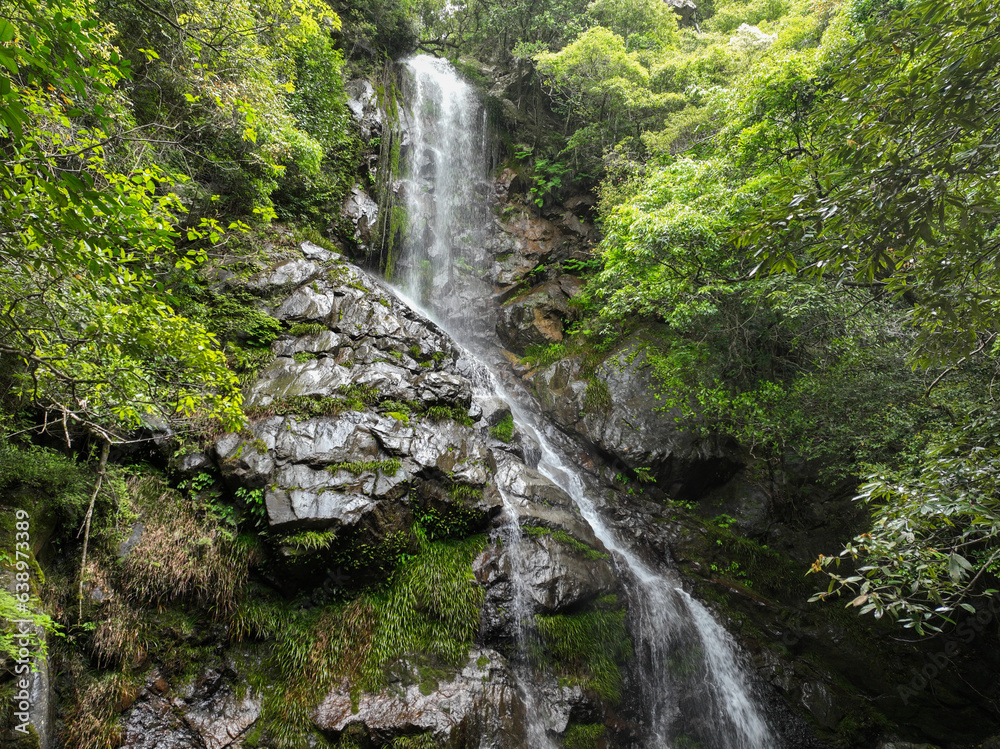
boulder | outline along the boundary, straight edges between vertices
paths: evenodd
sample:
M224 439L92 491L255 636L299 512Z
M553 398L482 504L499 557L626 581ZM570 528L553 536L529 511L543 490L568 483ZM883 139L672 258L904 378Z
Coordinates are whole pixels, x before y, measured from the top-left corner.
M347 102L348 108L363 140L367 142L372 138L381 135L383 126L383 120L382 113L378 105L378 97L374 87L367 79L355 79L346 83L345 88L348 98Z
M373 232L378 222L378 203L364 190L359 185L355 185L345 200L340 214L351 223L354 229L354 236L359 248L367 252L372 246Z
M633 339L616 354L600 365L592 377L584 378L578 360L562 360L535 374L532 380L545 410L560 425L584 438L605 453L617 457L631 470L649 468L658 488L676 497L697 497L729 480L741 466L737 444L720 436L705 436L697 423L684 419L677 408L665 412L644 344Z
M696 20L697 6L694 0L664 0L665 3L670 6L679 17L679 22L681 26L697 26Z
M525 294L507 302L498 313L497 332L501 340L510 350L523 355L528 346L559 342L563 339L565 323L574 316L569 301L582 290L583 282L576 277L565 275L537 286Z
M155 670L148 679L144 690L125 716L122 727L122 748L127 749L188 749L193 746L208 749L235 749L242 746L244 736L261 715L261 699L251 688L235 691L228 677L234 676L209 668L183 690L172 690L168 682Z
M429 733L439 745L479 747L483 749L518 749L522 747L524 704L514 676L505 659L496 651L473 649L467 664L447 680L440 679L435 690L427 690L423 684L394 683L380 692L352 696L349 686L333 689L313 712L313 719L318 728L328 735L336 736L353 726L362 726L373 742L385 746L398 737L423 733Z

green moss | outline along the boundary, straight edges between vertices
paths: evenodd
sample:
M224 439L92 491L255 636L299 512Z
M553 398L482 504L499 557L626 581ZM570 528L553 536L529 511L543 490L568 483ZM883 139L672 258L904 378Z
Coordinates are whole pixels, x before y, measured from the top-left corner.
M299 363L303 363L317 359L318 357L317 353L303 351L294 353L292 357L295 362Z
M442 745L433 737L430 732L409 736L396 737L389 746L392 749L436 749Z
M388 458L388 459L373 461L353 461L330 464L326 466L326 470L336 473L342 470L349 472L355 475L359 475L366 472L376 472L388 476L392 476L396 474L401 467L401 461L397 458Z
M205 321L206 327L222 341L238 340L255 347L266 347L279 335L283 327L280 321L258 308L262 302L244 287L234 287L222 293L206 290L203 299L198 300L202 306L199 314Z
M577 539L564 530L560 529L555 530L541 526L528 526L523 529L526 534L532 538L537 538L541 536L550 536L557 541L570 546L576 551L582 553L588 560L604 560L609 559L608 554L597 550Z
M327 549L337 539L337 530L331 530L319 531L313 530L309 530L281 538L280 543L298 550L307 551L319 551Z
M551 658L557 674L573 683L578 683L597 696L617 705L621 700L623 683L621 668L632 654L632 644L625 627L625 609L618 606L614 595L595 602L594 610L578 614L549 616L537 615L535 621L538 632Z
M428 408L425 413L426 417L435 422L437 422L447 419L451 419L464 426L471 427L474 423L468 413L468 409L456 406L450 406L436 405Z
M566 749L597 749L606 733L606 727L601 724L570 724L567 729L563 739L563 746Z
M329 331L326 325L318 323L297 323L290 326L287 332L291 335L297 337L309 335L315 335Z
M513 437L514 426L514 422L512 414L508 413L503 419L489 430L490 434L495 438L506 443L510 443Z
M595 414L599 414L607 411L612 405L612 400L607 384L601 379L595 376L588 383L584 398L584 411Z
M252 418L262 418L274 415L290 415L302 418L314 418L320 416L335 416L345 411L352 410L360 411L379 402L380 396L376 387L364 385L346 385L338 388L338 395L324 397L305 395L278 399L268 406L247 409L247 414Z

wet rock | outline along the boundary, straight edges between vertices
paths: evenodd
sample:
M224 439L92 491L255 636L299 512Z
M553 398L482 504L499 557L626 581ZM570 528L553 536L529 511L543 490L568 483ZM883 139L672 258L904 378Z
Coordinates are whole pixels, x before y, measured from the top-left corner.
M282 261L262 273L255 276L246 282L247 287L254 290L263 295L270 294L287 287L300 285L318 277L321 271L321 266L310 260L301 258Z
M305 420L287 419L277 433L274 446L274 455L277 460L318 465L375 459L379 453L379 445L372 433L365 428L370 419L358 412L350 411L335 417L323 417Z
M371 739L381 745L390 742L396 737L429 732L440 744L487 749L520 749L523 734L524 706L511 671L504 658L494 650L472 650L468 664L446 681L440 680L435 690L428 692L424 685L396 683L376 694L363 693L354 700L348 687L333 689L313 712L314 723L325 733L336 736L354 725L363 727Z
M617 580L607 555L594 549L590 549L573 539L550 533L541 533L524 542L522 572L529 596L535 604L537 613L553 614L570 610L616 590Z
M279 417L273 417L250 425L248 428L254 439L246 439L236 434L226 434L216 442L216 451L220 460L220 466L224 477L232 483L251 489L263 487L276 466L272 454L278 429L284 421Z
M304 465L292 464L280 468L275 477L276 484L265 491L264 498L271 527L289 529L315 527L332 528L357 526L362 523L379 540L395 531L408 529L409 513L397 503L379 501L387 499L399 499L405 495L409 476L402 469L389 476L379 470L363 471L357 474L345 469L334 471L314 469Z
M584 519L570 496L540 473L529 468L522 462L512 455L502 453L495 455L497 462L497 483L502 486L509 499L517 508L523 526L538 526L563 531L588 546L603 552L603 546Z
M372 197L359 186L355 185L345 200L341 212L342 216L350 222L354 229L354 235L359 247L366 252L372 247L372 233L376 226L378 218L378 204Z
M334 260L340 257L338 253L333 252L323 248L309 241L305 241L300 244L300 250L307 259L322 263L326 263Z
M348 97L347 105L364 141L369 141L372 137L380 136L383 126L382 114L378 106L378 99L376 91L369 81L362 79L356 79L348 82L344 87Z
M414 384L419 398L424 402L448 404L466 408L470 407L472 396L471 385L467 379L447 373L433 371L416 379Z
M663 403L656 397L658 389L644 347L634 340L616 355L599 366L593 377L587 380L582 376L579 361L563 360L535 374L532 380L546 411L563 427L583 437L606 453L615 456L631 469L650 468L659 489L680 497L697 497L729 480L740 467L740 458L736 444L721 437L702 435L696 424L684 422L678 409L663 413Z
M188 477L204 471L210 471L213 467L213 462L208 454L200 451L189 452L175 458L171 461L173 470L181 477Z
M334 353L347 343L347 339L329 330L321 332L297 337L285 336L272 343L272 352L277 356L283 356L290 357L297 353L303 352L314 353Z
M528 346L558 342L563 339L564 324L573 317L569 302L580 292L583 282L572 276L564 275L545 283L506 303L499 311L497 329L498 336L510 350L523 355Z
M155 670L142 693L125 716L122 728L122 747L126 749L189 749L194 746L209 749L235 749L243 745L243 739L261 714L261 699L249 688L240 696L233 687L231 681L218 671L209 669L184 689L174 693L167 681Z
M681 26L696 26L696 20L697 6L694 0L664 0L675 12L679 17L679 22Z

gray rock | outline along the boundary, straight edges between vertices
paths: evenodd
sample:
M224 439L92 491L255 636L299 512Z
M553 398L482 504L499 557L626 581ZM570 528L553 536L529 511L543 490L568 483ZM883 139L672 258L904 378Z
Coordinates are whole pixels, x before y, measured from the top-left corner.
M447 404L462 407L467 409L470 405L472 397L471 383L465 378L443 372L432 371L416 379L415 384L419 398L426 402Z
M681 26L697 26L696 20L697 6L694 0L664 0L675 12L679 17L679 22Z
M536 613L553 614L571 610L617 589L617 580L608 558L597 558L549 533L543 533L524 538L513 545L489 549L477 558L473 568L478 580L490 591L487 596L500 599L510 595L511 570L515 563L511 557L516 557L516 565ZM497 600L494 609L509 608L509 600ZM500 628L510 626L506 620L495 625ZM493 589L501 585L499 592Z
M341 257L338 253L332 252L321 247L311 242L305 241L300 244L300 250L307 259L316 261L322 263L326 263Z
M278 460L320 465L353 461L375 460L379 453L379 445L374 436L363 425L370 419L358 412L348 411L336 417L323 417L301 421L291 418L286 420L278 431L275 442L274 455Z
M184 477L191 476L200 472L213 469L213 463L208 454L199 451L184 454L174 461L173 466L175 472Z
M398 508L383 505L378 499L398 499L405 495L409 479L408 471L401 469L389 477L379 471L365 471L357 475L345 469L334 472L323 469L317 470L305 465L291 464L280 468L275 477L276 483L266 490L264 496L270 525L275 528L356 526L363 520L375 520L379 529L385 526L385 517L400 515ZM389 523L394 528L400 524L394 521ZM378 513L376 518L367 517Z
M367 142L372 138L381 134L383 125L383 117L378 105L378 99L376 91L369 81L362 79L356 79L348 82L344 87L348 97L347 105L363 139Z
M543 534L526 541L521 569L530 596L538 612L547 614L563 612L615 591L617 585L616 576L607 558L597 558L549 534Z
M524 705L512 673L504 658L494 650L472 650L468 664L448 681L439 683L437 688L426 695L420 684L393 684L387 689L376 694L362 693L354 702L348 687L333 689L313 712L313 721L324 732L338 734L355 725L363 726L373 740L381 745L398 736L426 732L432 734L440 743L465 741L476 736L478 741L460 744L485 749L522 749Z
M497 322L497 333L506 346L518 354L523 354L528 346L558 342L563 339L564 325L573 315L569 303L582 287L582 281L572 276L564 275L555 280L549 281L506 303L499 311Z
M279 357L265 368L251 387L247 402L249 406L265 407L278 400L296 396L330 396L336 394L339 388L351 384L352 380L350 370L337 364L331 358L321 358L298 363L291 358Z
M129 749L189 749L194 746L209 749L236 749L243 745L243 737L261 715L261 699L249 688L239 697L232 685L220 672L210 669L184 688L176 691L154 670L143 692L126 715L122 727L122 747Z
M341 212L342 216L348 220L354 228L355 238L360 248L367 251L372 245L372 235L378 220L378 204L371 196L357 185L355 185L345 200Z
M503 489L508 499L517 509L522 525L535 525L568 532L572 536L587 545L602 551L603 546L581 515L571 497L543 475L529 468L514 456L506 453L494 454L497 462L497 482Z
M229 481L248 488L259 488L265 485L275 466L272 453L278 429L282 422L281 417L274 417L249 425L248 429L253 435L253 439L245 439L235 434L226 434L216 442L216 451L220 460L220 467L225 478Z
M657 398L658 388L642 345L634 340L616 355L599 366L591 383L582 378L579 361L563 360L535 374L532 380L545 410L563 427L583 437L606 453L617 457L632 469L651 468L658 488L675 496L699 496L730 479L740 467L740 456L736 444L720 436L703 436L696 422L683 420L677 409L664 413L662 402ZM592 386L601 390L589 409L587 393Z
M306 259L299 258L283 261L246 282L247 287L264 294L272 293L282 288L303 284L319 276L321 269L316 263Z
M327 324L331 322L331 315L335 308L336 300L333 294L325 293L319 290L318 287L306 286L299 288L279 305L274 314L278 319L299 322L312 322Z
M285 336L275 341L272 345L272 352L277 356L284 356L289 357L299 352L318 353L332 353L337 351L346 343L345 339L334 332L328 330L323 332L297 337Z

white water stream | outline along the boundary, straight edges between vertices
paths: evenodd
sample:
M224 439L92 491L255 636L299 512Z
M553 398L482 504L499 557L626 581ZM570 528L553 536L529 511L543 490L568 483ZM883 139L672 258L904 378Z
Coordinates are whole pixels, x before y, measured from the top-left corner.
M476 281L473 271L489 261L484 249L494 224L488 207L485 111L472 90L446 61L420 55L405 62L411 76L407 98L404 187L407 228L400 268L404 295L451 334L478 364L478 387L509 402L518 428L537 442L542 452L537 470L569 494L596 535L612 554L628 590L629 624L637 656L625 707L644 718L643 746L653 749L776 749L780 744L755 702L734 641L704 606L682 590L676 572L651 569L604 520L589 495L583 474L550 436L555 435L527 393L504 390L496 371L485 362L500 360L491 346L491 316L483 311L493 305L490 287ZM504 495L508 524L504 532L505 547L512 563L515 618L523 645L533 637L531 601L518 581L519 549L523 543L516 504ZM548 717L533 676L523 663L518 674L528 716L525 746L538 749L556 746L548 731Z

